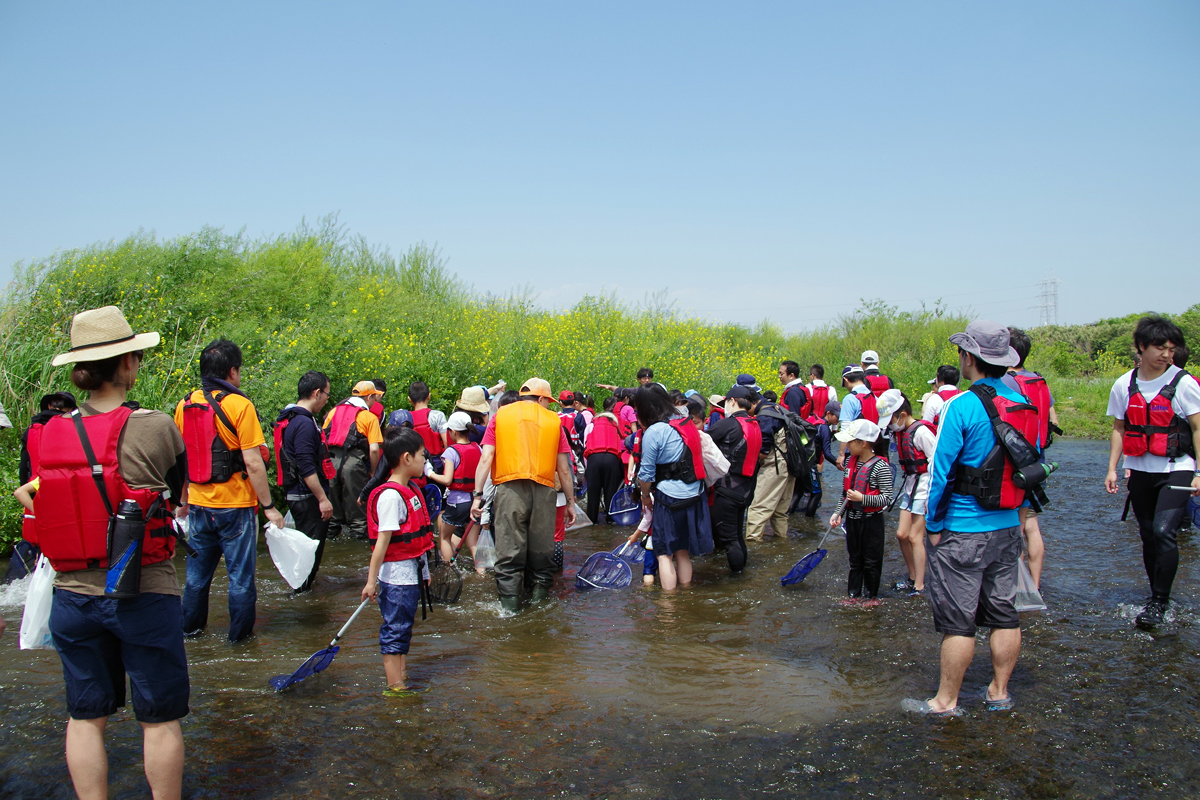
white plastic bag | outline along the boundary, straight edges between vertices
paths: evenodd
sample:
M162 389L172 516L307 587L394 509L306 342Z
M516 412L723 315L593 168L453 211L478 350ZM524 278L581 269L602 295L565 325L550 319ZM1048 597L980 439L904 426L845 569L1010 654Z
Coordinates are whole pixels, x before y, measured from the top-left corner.
M273 561L280 573L293 589L299 588L307 579L313 568L318 541L310 538L300 531L290 528L280 528L271 523L266 524L266 537L269 551Z
M57 574L44 555L39 557L38 563L30 581L19 636L19 646L21 650L34 649L55 649L49 627L49 623L53 594L53 584Z
M1014 600L1015 610L1019 612L1042 611L1048 609L1033 581L1031 573L1024 559L1019 558L1018 577L1015 601Z
M581 507L576 502L575 509L576 519L573 525L565 529L566 532L569 532L587 527L595 524L588 517Z
M496 552L493 538L490 529L483 529L480 534L476 546L474 560L476 568L481 569L495 569L495 564Z

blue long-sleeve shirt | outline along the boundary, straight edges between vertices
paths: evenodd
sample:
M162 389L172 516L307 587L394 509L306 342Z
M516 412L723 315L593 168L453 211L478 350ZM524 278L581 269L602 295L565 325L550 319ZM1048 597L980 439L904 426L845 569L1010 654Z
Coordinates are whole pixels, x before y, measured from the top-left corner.
M668 424L662 422L651 425L644 431L641 439L642 457L638 472L638 479L652 483L655 479L655 467L659 464L666 465L680 460L684 453L684 446L682 436ZM657 483L656 488L670 497L677 499L686 499L700 494L703 487L703 481L688 483L677 480L664 480Z
M980 467L997 442L991 423L981 400L970 392L963 392L947 401L941 412L935 449L929 465L930 480L926 519L926 530L935 533L947 530L959 532L983 532L1013 527L1020 523L1017 509L991 511L982 509L975 497L952 493L956 464L972 467ZM975 382L992 387L999 395L1016 402L1029 402L1024 396L1014 391L999 379L986 378Z

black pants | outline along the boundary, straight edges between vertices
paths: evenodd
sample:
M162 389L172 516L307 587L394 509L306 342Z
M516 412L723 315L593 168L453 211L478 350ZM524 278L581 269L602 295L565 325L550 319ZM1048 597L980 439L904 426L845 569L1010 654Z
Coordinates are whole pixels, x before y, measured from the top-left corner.
M359 506L357 501L360 494L371 477L371 472L368 458L356 451L344 455L339 465L338 457L335 453L334 460L336 470L329 495L333 508L333 515L329 529L332 536L347 535L366 541L367 537L365 509Z
M860 597L875 598L878 593L881 577L885 547L884 516L882 512L865 514L862 518L847 518L845 523L847 552L850 568L848 580L848 593L850 597Z
M613 496L623 483L624 467L618 455L606 452L597 452L587 457L585 476L587 484L587 514L592 523L601 523L599 515L602 510L607 517ZM603 493L603 505L601 502Z
M319 502L316 497L311 495L302 500L289 501L288 507L296 524L296 528L319 543L315 553L315 560L311 571L305 582L295 591L300 592L308 591L311 587L320 566L329 529L330 520L322 520L319 508Z
M1168 601L1178 566L1178 551L1176 533L1187 510L1189 493L1164 488L1168 486L1190 486L1193 476L1191 471L1176 471L1168 473L1150 473L1133 470L1128 481L1131 504L1137 520L1142 543L1144 565L1150 584L1153 599L1164 603Z
M715 551L725 551L731 572L735 574L739 573L744 569L748 555L745 537L746 514L750 501L741 502L718 491L710 511Z

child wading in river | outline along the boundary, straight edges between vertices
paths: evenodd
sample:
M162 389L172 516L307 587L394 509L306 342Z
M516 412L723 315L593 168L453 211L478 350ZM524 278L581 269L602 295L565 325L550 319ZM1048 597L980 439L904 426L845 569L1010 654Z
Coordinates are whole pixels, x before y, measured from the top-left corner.
M424 554L434 547L433 528L421 492L409 482L422 476L426 461L424 444L420 435L407 427L388 430L383 445L383 455L391 471L388 480L372 492L367 504L367 533L373 547L368 577L361 595L362 599L377 599L383 618L379 635L387 685L384 695L390 697L408 696L416 691L408 686L405 657L409 650L417 605L420 601L422 583L429 579Z
M846 543L849 560L848 594L852 603L865 597L865 604L876 605L885 546L884 512L892 500L892 473L888 461L873 454L873 447L880 436L879 426L867 420L859 419L843 425L836 437L839 441L847 443L848 457L842 497L829 523L836 527L845 519Z

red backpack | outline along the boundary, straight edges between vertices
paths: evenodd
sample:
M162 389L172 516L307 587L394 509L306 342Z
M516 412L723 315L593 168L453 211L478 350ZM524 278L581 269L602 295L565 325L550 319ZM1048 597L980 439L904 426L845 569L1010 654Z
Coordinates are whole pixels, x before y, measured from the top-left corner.
M285 454L284 445L285 432L289 425L296 415L292 409L288 409L283 417L275 422L273 433L275 458L277 476L276 483L280 486L291 485L302 481L302 477L298 473L295 462ZM336 474L329 454L325 432L320 426L316 426L320 435L321 443L320 464L322 473L326 479L332 481Z
M248 477L241 450L232 450L224 443L217 430L218 422L237 439L237 429L221 407L220 402L231 393L225 391L214 394L202 388L201 392L205 402L189 402L196 392L189 393L182 410L183 422L182 433L187 453L189 482L200 484L214 484L228 482L239 471L244 479Z
M1038 409L1031 404L1015 402L999 395L991 386L973 384L968 391L978 397L988 414L995 438L995 444L979 467L970 467L960 464L955 465L956 476L953 488L953 493L973 496L984 510L1008 510L1020 508L1026 497L1026 490L1019 488L1013 480L1014 464L1011 454L1014 444L1020 446L1036 460L1036 443L1039 427Z

